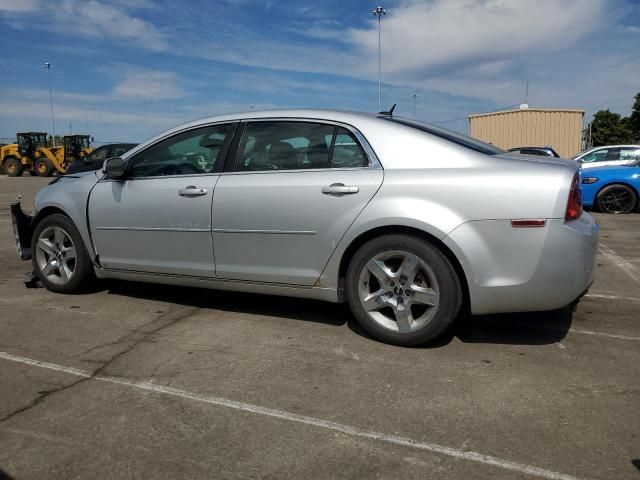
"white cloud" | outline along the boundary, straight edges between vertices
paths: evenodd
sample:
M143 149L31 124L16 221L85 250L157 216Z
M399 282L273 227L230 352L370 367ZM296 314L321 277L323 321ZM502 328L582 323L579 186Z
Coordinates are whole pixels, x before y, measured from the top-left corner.
M152 24L129 14L124 8L99 2L95 0L64 0L60 6L60 10L55 15L58 21L62 22L58 27L58 31L65 32L74 31L81 34L90 36L112 38L129 41L133 41L146 48L160 51L165 50L168 46L164 35Z
M182 103L169 109L166 105L144 102L113 102L113 95L83 95L67 92L54 92L56 134L66 134L70 122L75 132L83 131L88 128L87 133L92 135L99 141L141 141L162 131L193 119L234 112L247 110L249 105L229 102ZM29 130L51 131L50 116L48 106L48 90L32 90L0 89L0 98L8 99L2 103L3 125L2 135L13 135L14 131ZM256 109L265 109L274 108L275 104L255 104Z
M128 9L153 7L151 3L141 0L126 4L126 6L110 4L96 0L48 0L44 3L40 0L0 0L0 14L10 19L24 18L29 21L29 28L42 29L68 35L113 39L120 41L132 42L149 50L162 51L168 48L165 34L151 23L129 13Z
M157 100L182 98L185 94L184 90L178 85L178 78L176 74L172 72L161 71L142 69L129 69L125 74L124 78L113 88L113 95L120 97L129 97L133 98Z
M535 1L479 0L435 0L427 2L404 1L389 13L382 21L382 49L384 69L387 73L408 74L420 78L435 76L451 69L516 58L520 55L541 50L555 50L564 48L597 27L606 5L604 0L539 0ZM368 60L365 71L376 70L375 55L378 40L376 20L372 20L368 29L351 29L349 34L355 48Z
M0 12L11 12L15 13L30 12L35 10L40 7L40 0L0 0Z
M632 25L628 25L630 26L622 26L621 28L623 32L627 33L636 34L640 34L640 27Z

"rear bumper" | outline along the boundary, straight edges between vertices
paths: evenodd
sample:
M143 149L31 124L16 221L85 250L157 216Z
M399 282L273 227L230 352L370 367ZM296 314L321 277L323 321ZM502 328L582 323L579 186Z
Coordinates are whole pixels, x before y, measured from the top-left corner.
M472 314L481 314L552 310L572 304L584 295L594 280L599 231L599 227L591 215L584 213L578 220L566 223L559 219L549 219L545 228L533 229L513 229L508 221L490 221L470 222L452 232L445 242L455 241L456 246L463 252L466 261L463 267L467 276Z
M32 224L33 217L24 213L19 200L11 204L10 208L13 230L16 244L16 248L19 256L22 260L27 260L31 259L31 239L33 231Z

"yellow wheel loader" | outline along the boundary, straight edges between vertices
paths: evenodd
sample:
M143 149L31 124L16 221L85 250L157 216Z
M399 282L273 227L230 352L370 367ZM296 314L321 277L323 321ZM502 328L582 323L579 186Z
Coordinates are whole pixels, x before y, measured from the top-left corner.
M22 175L25 170L31 174L46 177L56 172L64 175L67 165L77 158L81 158L93 150L89 145L90 136L86 135L72 135L64 137L64 147L47 147L47 134L42 132L23 132L17 134L17 143L3 146L0 150L0 167L8 176L15 177Z
M94 150L90 145L92 138L88 135L68 135L64 137L64 143L63 162L65 170L72 162L80 160L89 154Z

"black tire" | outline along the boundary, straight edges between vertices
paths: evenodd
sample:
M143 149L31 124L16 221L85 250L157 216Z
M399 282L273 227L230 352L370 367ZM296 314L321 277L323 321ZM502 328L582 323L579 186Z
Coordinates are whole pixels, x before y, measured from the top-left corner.
M374 337L386 343L401 346L412 346L425 343L439 337L451 326L458 315L462 304L462 291L460 281L452 265L443 253L431 243L416 236L406 235L384 235L369 241L357 251L351 260L347 271L346 286L346 294L349 305L356 319L365 330ZM364 308L360 299L359 287L361 287L362 273L370 260L377 256L396 251L405 252L416 257L428 267L438 286L439 299L437 309L431 318L423 325L417 326L415 330L402 332L395 330L385 327L371 317ZM378 285L372 290L378 290Z
M53 165L49 159L45 157L40 157L36 159L34 165L34 169L37 175L43 177L48 177L52 175L54 169Z
M37 225L35 229L31 240L32 250L32 261L33 269L36 275L46 288L52 291L60 293L72 293L80 291L87 286L94 277L94 273L92 263L79 232L73 223L67 216L60 214L53 214L42 219ZM54 283L44 274L38 261L37 243L42 233L52 227L57 227L62 229L71 239L75 248L76 255L73 273L65 284Z
M5 158L4 165L4 169L6 173L9 177L17 177L21 176L24 170L24 165L17 158L13 157Z
M616 214L627 214L633 212L638 205L638 197L634 189L627 185L621 184L612 184L603 188L598 194L596 200L596 206L600 212Z

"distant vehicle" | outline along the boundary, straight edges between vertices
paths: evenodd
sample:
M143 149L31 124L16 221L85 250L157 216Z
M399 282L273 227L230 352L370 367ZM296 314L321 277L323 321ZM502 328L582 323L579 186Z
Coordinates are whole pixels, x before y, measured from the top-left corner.
M610 166L617 165L619 166L631 164L640 158L640 145L616 145L612 146L602 146L590 149L572 158L572 159L581 163L583 169L604 166Z
M67 167L66 172L68 174L72 174L101 169L103 164L106 159L120 156L137 145L134 143L119 143L115 144L110 144L99 147L86 157L78 159L73 162Z
M90 145L90 137L86 135L65 135L61 146L53 147L48 146L47 132L21 132L16 134L17 143L5 145L0 148L0 166L8 176L13 177L21 176L26 171L33 175L48 177L55 173L64 174L68 165L73 161L82 158L94 150Z
M593 283L599 228L592 216L582 211L578 164L557 159L512 154L456 132L386 114L374 115L318 110L280 110L206 118L172 129L105 163L102 171L60 177L37 193L33 217L23 213L18 200L11 207L18 251L23 260L31 258L35 275L52 291L71 294L93 276L290 296L348 303L357 320L373 337L398 345L417 345L439 336L454 322L463 305L473 314L481 314L558 309L576 301ZM532 178L543 187L528 189Z
M617 214L626 214L635 211L638 207L640 187L640 159L632 164L624 166L605 166L587 169L582 171L581 183L584 206L592 207L602 212Z
M561 156L551 147L546 146L544 147L518 147L507 150L512 153L517 153L527 155L532 155L554 157L558 158Z

